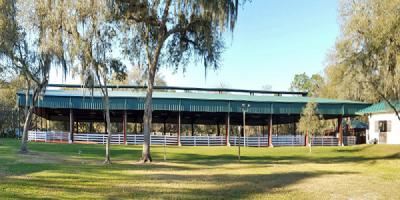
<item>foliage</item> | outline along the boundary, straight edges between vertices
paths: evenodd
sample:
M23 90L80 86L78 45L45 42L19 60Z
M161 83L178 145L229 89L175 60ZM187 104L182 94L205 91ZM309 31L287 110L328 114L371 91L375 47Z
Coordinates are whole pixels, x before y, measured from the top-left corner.
M222 34L228 29L232 32L236 22L239 5L239 0L205 1L168 0L162 1L128 1L118 0L112 5L115 11L113 14L114 19L120 21L125 32L125 38L122 43L124 52L130 59L134 63L139 66L144 65L148 74L147 83L147 94L145 100L145 106L143 119L144 129L144 137L143 152L141 162L151 162L150 147L150 132L152 121L152 96L155 77L160 66L172 66L176 68L184 66L191 61L202 61L205 68L218 68L221 54L224 47L222 38Z
M0 83L0 132L11 132L10 130L17 127L18 126L17 121L17 113L15 108L17 103L16 94L22 87L23 89L23 83L24 81L22 77L15 77L15 78L10 81L11 82L6 82Z
M299 132L303 132L304 133L308 132L312 134L316 133L320 131L320 118L318 117L317 110L317 104L314 102L308 102L303 110L301 114L301 118L300 118L298 127L297 127Z
M52 67L61 66L66 71L67 65L65 58L64 45L66 41L63 38L64 34L61 27L65 26L63 18L54 14L63 9L60 5L58 1L25 1L3 0L0 3L0 8L1 12L0 17L0 65L1 71L13 72L24 77L27 86L26 93L31 92L32 98L31 105L25 104L25 119L23 136L21 142L21 153L27 153L27 132L30 126L34 108L38 99L44 91L48 82L50 69Z
M119 84L131 85L144 86L148 84L146 82L148 78L148 73L145 67L141 66L136 66L131 68L131 70L127 71L126 74L127 75L125 79L121 81L117 80L115 75L111 78L110 83ZM157 86L166 86L167 84L163 76L159 73L157 73L155 77L155 82L153 83Z
M310 77L305 73L301 73L303 74L295 74L294 78L289 89L291 91L295 91L308 92L310 97L311 96L317 96L320 89L323 85L324 81L322 76L318 74L314 74Z
M351 0L343 1L340 7L341 31L342 35L337 42L335 50L335 60L334 64L336 69L342 68L347 77L351 79L352 84L364 91L360 94L360 99L375 101L378 100L383 100L393 107L392 102L400 99L400 67L399 63L400 55L400 26L398 25L400 20L400 15L398 8L400 5L400 0ZM399 120L400 116L394 108ZM372 99L367 96L372 94Z
M126 78L126 66L121 63L114 55L112 50L115 46L117 36L116 32L115 24L109 20L109 12L106 1L98 0L100 1L89 1L60 2L60 10L56 14L67 21L61 28L63 32L70 33L64 37L69 42L65 46L68 52L71 63L77 63L77 70L80 74L85 86L91 88L95 85L99 85L104 98L103 99L104 111L108 137L111 138L111 123L109 107L109 100L107 84L111 78L121 81ZM105 163L111 163L110 156L110 139L107 139L106 148L106 156ZM52 25L56 26L59 22L54 20Z

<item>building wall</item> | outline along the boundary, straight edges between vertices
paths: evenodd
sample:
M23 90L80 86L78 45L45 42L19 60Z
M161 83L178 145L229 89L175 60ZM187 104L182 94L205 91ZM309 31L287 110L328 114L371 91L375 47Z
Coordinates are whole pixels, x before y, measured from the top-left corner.
M369 115L369 129L367 133L367 143L373 143L374 140L378 141L379 144L379 131L377 131L375 126L377 121L386 120L391 122L390 125L391 123L390 131L387 132L387 144L400 144L400 122L396 115L393 113L378 113L374 114Z

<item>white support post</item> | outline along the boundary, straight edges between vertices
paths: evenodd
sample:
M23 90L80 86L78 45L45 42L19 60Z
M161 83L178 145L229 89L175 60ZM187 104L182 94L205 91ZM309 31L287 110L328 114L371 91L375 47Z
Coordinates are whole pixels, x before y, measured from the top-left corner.
M137 143L136 138L137 135L134 135L134 145L138 144Z
M292 146L294 146L294 137L296 136L291 136L292 140Z

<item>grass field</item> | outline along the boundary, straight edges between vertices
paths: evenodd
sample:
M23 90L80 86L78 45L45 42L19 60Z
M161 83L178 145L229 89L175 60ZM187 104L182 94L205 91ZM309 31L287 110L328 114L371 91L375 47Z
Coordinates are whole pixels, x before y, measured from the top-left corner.
M35 143L30 144L31 153L27 155L18 155L19 140L0 139L0 199L157 199L266 199L270 198L287 199L400 199L400 146L378 145L365 145L349 147L315 147L311 154L305 147L249 148L242 148L242 163L237 162L237 147L167 147L167 161L163 162L163 147L152 147L154 163L143 165L135 163L141 152L141 146L112 146L113 165L102 165L104 145L53 144Z

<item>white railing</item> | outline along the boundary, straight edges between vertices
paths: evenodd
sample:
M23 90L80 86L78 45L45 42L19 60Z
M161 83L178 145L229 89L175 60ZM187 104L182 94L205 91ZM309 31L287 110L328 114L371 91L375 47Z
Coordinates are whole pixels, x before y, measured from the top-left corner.
M181 136L181 144L184 146L225 146L226 144L226 137L224 136Z
M226 136L181 136L180 141L183 146L226 146ZM28 140L31 141L54 142L69 142L69 133L63 132L53 132L29 131ZM253 147L264 147L268 146L268 137L261 137L255 136L245 137L241 137L239 142L239 136L230 136L229 141L231 146L237 146L237 145ZM305 146L305 137L302 135L276 135L272 136L272 146ZM74 143L82 143L105 144L107 140L107 134L83 133L73 135ZM178 136L160 135L150 135L150 143L153 145L178 145ZM316 136L312 138L312 146L338 146L338 138L331 136ZM128 134L126 138L126 144L139 145L143 144L144 138L143 134ZM124 144L124 138L123 134L112 134L111 144ZM356 141L356 136L344 136L343 141L344 145L355 145Z
M348 136L343 138L343 143L345 146L349 146L357 144L356 143L356 137L354 136Z
M333 136L315 136L313 137L312 138L312 146L338 146L338 138L337 138Z
M68 141L69 135L69 133L65 132L51 131L45 132L47 131L29 131L28 134L28 141L32 141L51 142L63 142Z

